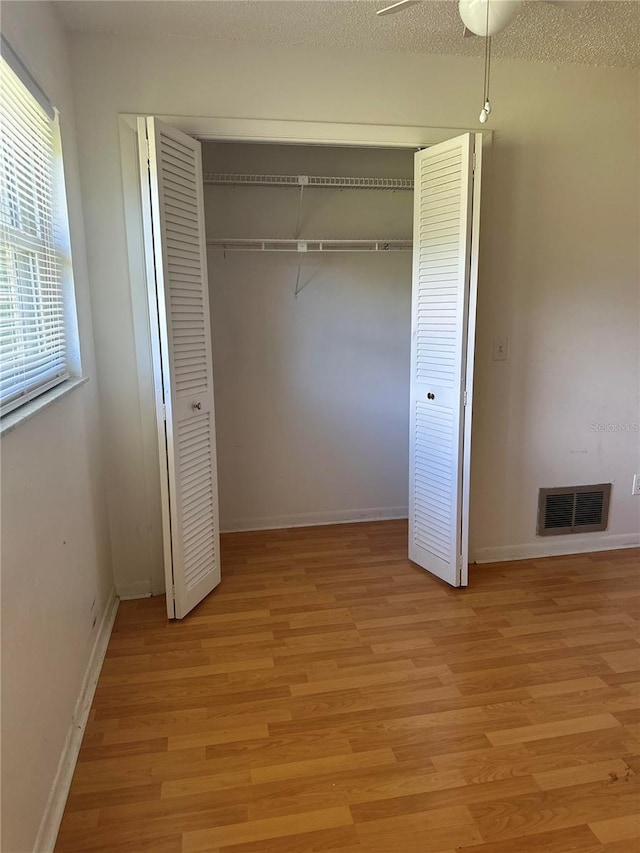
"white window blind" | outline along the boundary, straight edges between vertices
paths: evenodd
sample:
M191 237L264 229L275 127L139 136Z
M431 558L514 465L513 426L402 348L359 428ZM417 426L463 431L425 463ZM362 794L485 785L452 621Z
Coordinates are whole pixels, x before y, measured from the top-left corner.
M0 413L5 414L68 378L63 268L68 261L59 250L61 242L56 219L56 158L58 154L57 123L14 72L4 58L0 58Z

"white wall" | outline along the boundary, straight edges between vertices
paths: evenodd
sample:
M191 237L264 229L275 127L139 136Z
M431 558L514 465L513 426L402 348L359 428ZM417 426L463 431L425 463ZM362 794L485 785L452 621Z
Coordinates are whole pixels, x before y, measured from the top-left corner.
M102 615L113 594L108 527L101 460L97 394L73 110L66 40L48 3L3 3L2 31L60 110L83 365L90 380L2 437L2 851L22 853L32 850L65 742Z
M338 521L355 518L406 517L408 488L408 412L410 332L411 253L300 255L299 295L295 295L298 255L208 251L214 362L221 529L237 529ZM412 177L414 152L282 146L204 143L203 165L206 172ZM307 188L303 197L299 237L411 239L414 195L409 191L373 191ZM225 237L270 236L291 237L296 234L299 188L211 186L205 188L206 235Z
M535 549L536 494L540 486L613 481L612 510L608 534L538 541L541 548L596 547L633 541L638 535L638 498L631 498L631 477L638 465L637 433L590 431L591 422L638 421L638 75L636 71L498 61L493 64L491 127L495 130L491 175L487 176L477 344L471 544L474 555L502 557ZM78 34L72 40L89 257L96 314L96 346L105 405L114 551L118 585L148 584L155 572L159 525L144 488L148 432L139 426L152 401L136 379L131 290L128 272L118 144L118 112L218 116L468 127L476 122L482 63L477 59L216 44L198 40L146 39ZM492 362L492 338L509 336L509 361Z

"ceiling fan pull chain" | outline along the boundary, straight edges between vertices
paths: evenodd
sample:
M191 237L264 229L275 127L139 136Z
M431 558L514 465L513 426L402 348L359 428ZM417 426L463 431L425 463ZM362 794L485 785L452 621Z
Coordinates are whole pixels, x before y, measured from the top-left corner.
M484 77L483 100L483 106L479 116L479 121L483 124L487 122L491 109L489 98L490 74L491 46L491 38L489 34L489 6L490 0L486 0L486 15L485 38Z
M488 54L487 69L486 92L484 107L488 115L491 111L491 107L489 98L490 96L491 63L492 55L492 37L489 35L488 42Z

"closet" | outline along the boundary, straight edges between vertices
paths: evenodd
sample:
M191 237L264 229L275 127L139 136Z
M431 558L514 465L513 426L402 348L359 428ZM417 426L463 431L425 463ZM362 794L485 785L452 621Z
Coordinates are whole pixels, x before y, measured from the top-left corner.
M222 531L407 516L408 472L411 258L413 207L413 151L203 142L202 146L206 234L215 385L220 517Z
M181 618L220 582L219 517L227 528L276 527L408 514L408 557L452 586L466 585L472 388L480 199L482 136L466 133L418 151L200 141L152 117L138 119L140 183L162 497L168 616Z

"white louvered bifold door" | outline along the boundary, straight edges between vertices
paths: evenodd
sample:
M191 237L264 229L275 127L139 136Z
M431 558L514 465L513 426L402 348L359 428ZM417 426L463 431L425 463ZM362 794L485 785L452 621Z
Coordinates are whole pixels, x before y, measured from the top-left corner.
M471 388L474 338L480 150L476 153L478 183L474 193L474 134L466 134L418 152L415 159L414 262L413 269L411 372L409 534L409 556L417 564L455 587L467 583L468 487Z
M152 118L138 120L147 270L160 452L167 606L169 617L182 618L221 581L220 565L213 380L200 142Z

